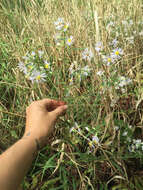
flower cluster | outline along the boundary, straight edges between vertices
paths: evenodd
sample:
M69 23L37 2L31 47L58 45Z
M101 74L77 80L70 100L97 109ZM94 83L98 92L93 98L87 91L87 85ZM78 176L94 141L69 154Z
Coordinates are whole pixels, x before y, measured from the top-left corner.
M93 132L89 132L91 133L90 137L86 137L83 133L84 133L82 129L81 130L81 126L77 124L79 123L75 122L73 127L70 128L69 132L72 133L77 134L83 137L84 137L85 140L87 140L89 146L88 147L88 152L92 152L94 150L95 146L98 146L96 145L100 146L99 139L97 135L93 134ZM89 127L85 127L86 133L88 130L88 132L90 131Z
M128 149L130 152L143 151L143 143L141 139L133 139L133 140L132 144L128 146Z
M19 70L25 74L25 77L33 83L35 82L38 83L46 81L47 76L47 72L50 73L52 73L52 70L51 63L44 59L44 51L39 50L37 55L34 51L30 53L32 54L27 53L26 56L24 56L22 57L23 61L20 61L18 65Z
M55 28L58 32L53 36L55 42L57 46L63 46L65 44L69 46L70 46L74 43L74 39L72 35L71 35L67 37L66 38L66 33L69 28L70 25L68 21L67 24L64 20L64 18L58 18L57 21L54 22Z
M124 87L132 82L132 80L123 76L120 76L117 83L116 81L115 84L115 89L119 89L122 88L123 90L123 86Z
M74 80L77 81L77 79L80 83L82 79L88 76L89 76L90 72L91 72L91 68L87 65L83 67L80 66L80 64L79 66L75 60L70 66L69 69L69 81L70 83L68 84L72 85Z
M91 49L87 48L85 48L85 49L82 53L82 59L86 61L91 61L91 60L94 56L93 51ZM104 47L102 42L100 41L95 44L95 48L94 48L96 52L100 55L101 55L101 51L102 51Z

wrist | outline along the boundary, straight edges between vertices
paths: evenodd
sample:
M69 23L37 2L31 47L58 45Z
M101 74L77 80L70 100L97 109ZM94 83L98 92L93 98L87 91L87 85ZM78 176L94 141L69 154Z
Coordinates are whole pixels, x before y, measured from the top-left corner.
M28 131L30 132L26 132L23 137L25 139L29 139L29 141L31 141L35 143L37 150L38 152L46 143L46 138L47 140L46 136L42 136L40 137L36 135L32 134L32 132Z
M40 149L40 145L38 139L33 136L29 136L26 134L25 133L21 139L22 140L26 140L30 146L31 145L33 147L34 151L38 152Z

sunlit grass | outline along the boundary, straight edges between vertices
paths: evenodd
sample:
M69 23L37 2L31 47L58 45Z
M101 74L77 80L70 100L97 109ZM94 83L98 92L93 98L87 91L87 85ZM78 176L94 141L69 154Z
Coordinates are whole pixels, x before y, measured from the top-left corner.
M72 0L71 1L43 0L22 1L18 0L13 2L2 0L0 4L0 67L0 117L1 121L0 128L0 150L4 150L21 137L23 133L25 122L25 108L29 105L31 101L47 97L55 99L61 99L69 105L68 111L65 117L60 119L51 138L44 149L39 153L34 163L32 168L23 182L23 189L63 189L67 190L88 189L134 189L139 190L143 188L142 175L142 153L143 149L142 138L142 89L143 37L142 0L127 1L107 0L98 1Z

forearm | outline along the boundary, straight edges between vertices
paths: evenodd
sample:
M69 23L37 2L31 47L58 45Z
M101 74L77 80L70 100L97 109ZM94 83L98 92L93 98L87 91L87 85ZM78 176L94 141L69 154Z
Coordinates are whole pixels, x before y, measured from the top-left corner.
M0 156L0 186L2 190L17 190L24 177L28 170L35 156L36 150L36 146L35 139L29 138L31 137L26 137L28 138L23 138L21 139Z

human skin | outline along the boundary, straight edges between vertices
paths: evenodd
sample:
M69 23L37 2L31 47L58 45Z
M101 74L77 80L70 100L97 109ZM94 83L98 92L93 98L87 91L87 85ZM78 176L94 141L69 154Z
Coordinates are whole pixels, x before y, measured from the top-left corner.
M37 152L37 147L42 147L46 144L46 140L53 130L55 124L57 120L60 116L64 115L67 109L67 104L66 106L64 102L48 99L42 99L44 100L35 101L30 104L31 105L27 107L26 112L26 124L25 131L23 137L7 150L1 155L0 156L0 189L3 190L17 190L19 187L31 164Z

